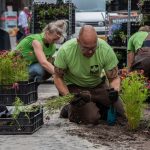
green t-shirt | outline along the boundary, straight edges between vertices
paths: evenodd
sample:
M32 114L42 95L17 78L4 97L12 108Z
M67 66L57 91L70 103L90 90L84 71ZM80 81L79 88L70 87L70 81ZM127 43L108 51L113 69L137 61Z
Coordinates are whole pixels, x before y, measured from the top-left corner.
M42 34L33 34L26 37L22 40L21 40L19 44L17 45L16 50L20 50L21 53L24 58L28 61L30 61L30 63L33 63L38 62L38 61L35 55L34 50L32 46L33 39L34 40L38 40L41 44L43 48L43 51L46 57L48 58L52 57L52 56L55 52L56 51L56 47L55 44L49 44L49 45L47 48L46 46L43 42L44 33L40 33Z
M137 32L131 36L128 42L128 48L127 46L128 51L132 51L135 52L140 48L142 47L144 41L148 35L148 32L138 31L140 32Z
M102 39L98 39L98 46L93 56L89 58L86 57L82 54L76 39L72 39L63 44L62 46L59 50L56 57L54 64L56 67L61 68L66 70L66 72L64 76L65 81L67 85L71 84L75 84L82 87L94 87L101 83L101 79L100 77L102 69L103 69L106 71L113 69L118 63L118 61L114 52L110 46L103 40Z

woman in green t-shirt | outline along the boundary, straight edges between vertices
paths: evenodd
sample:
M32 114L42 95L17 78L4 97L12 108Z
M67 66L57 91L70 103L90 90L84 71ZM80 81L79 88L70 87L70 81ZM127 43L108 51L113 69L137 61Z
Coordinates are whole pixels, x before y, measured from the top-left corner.
M62 39L63 37L63 35L66 30L66 22L63 20L60 20L50 23L44 28L42 33L38 34L32 34L26 37L22 40L18 44L16 49L19 50L23 58L27 60L29 63L29 79L31 80L35 80L40 81L48 79L50 76L54 74L54 67L52 63L52 55L55 53L56 49L55 43Z

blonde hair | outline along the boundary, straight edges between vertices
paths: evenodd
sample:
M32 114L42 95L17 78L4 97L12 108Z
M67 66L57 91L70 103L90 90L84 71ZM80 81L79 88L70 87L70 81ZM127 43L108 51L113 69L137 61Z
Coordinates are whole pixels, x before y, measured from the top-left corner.
M46 26L43 30L43 32L49 31L47 32L51 33L55 33L59 35L62 35L66 32L67 28L67 22L64 20L59 20L51 22L47 25Z
M138 31L141 31L150 32L150 26L144 25L146 26L141 26Z

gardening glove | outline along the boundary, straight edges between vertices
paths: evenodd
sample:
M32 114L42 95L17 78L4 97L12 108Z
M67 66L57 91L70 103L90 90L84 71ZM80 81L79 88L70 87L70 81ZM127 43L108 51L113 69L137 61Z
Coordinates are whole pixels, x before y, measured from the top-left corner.
M116 110L113 106L113 102L114 104L118 99L118 91L114 90L114 88L109 89L107 90L108 92L109 98L111 102L111 104L108 110L107 117L107 121L109 125L114 125L116 121Z
M81 92L77 94L81 97L82 97L82 99L86 102L90 102L91 100L91 95L90 91L81 91Z
M118 91L114 90L114 88L109 89L107 90L108 92L109 98L112 104L116 102L118 99Z
M76 93L75 92L74 97L73 100L69 103L72 105L80 107L91 101L91 95L89 91L81 91L83 92Z

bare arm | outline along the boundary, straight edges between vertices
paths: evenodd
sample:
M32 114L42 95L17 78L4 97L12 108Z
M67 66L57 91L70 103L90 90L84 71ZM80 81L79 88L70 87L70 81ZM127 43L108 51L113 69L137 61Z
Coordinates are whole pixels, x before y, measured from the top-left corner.
M54 82L56 87L61 95L63 95L63 96L68 94L69 92L69 91L66 84L64 82L63 78L64 74L64 70L59 68L55 67L55 73L53 77L54 77Z
M34 49L35 54L38 60L42 67L44 67L46 71L47 71L51 74L54 74L54 67L47 59L43 51L43 50L42 46L40 42L36 40L35 39L32 43L32 45Z
M118 75L118 67L117 67L113 68L113 69L106 72L106 74L110 84L110 87L113 88L118 91L120 90L120 77Z
M127 63L128 69L130 69L134 60L135 55L134 52L130 51L132 52L128 52L127 57Z

